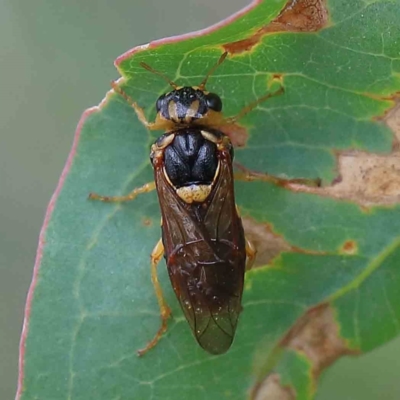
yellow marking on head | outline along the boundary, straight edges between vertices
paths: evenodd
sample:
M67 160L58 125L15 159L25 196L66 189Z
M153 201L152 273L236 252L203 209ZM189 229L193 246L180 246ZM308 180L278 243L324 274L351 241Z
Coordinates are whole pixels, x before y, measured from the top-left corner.
M209 195L212 189L212 185L191 185L189 186L184 186L180 188L176 189L177 195L184 201L189 204L196 202L200 203L205 201Z
M179 122L178 116L177 113L177 109L176 102L173 100L171 100L168 104L168 110L169 116L172 121Z
M188 109L187 109L185 118L184 119L185 122L191 122L192 119L196 117L200 104L198 100L194 100L196 101L193 101Z

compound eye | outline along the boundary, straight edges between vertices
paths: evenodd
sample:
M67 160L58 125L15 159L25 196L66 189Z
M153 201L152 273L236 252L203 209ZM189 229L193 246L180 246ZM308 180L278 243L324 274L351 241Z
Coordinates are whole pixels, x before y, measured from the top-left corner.
M220 112L222 109L222 103L221 99L217 94L213 93L210 93L206 95L206 103L208 108L215 111Z
M163 105L164 101L166 95L164 94L162 95L158 98L158 99L156 103L156 110L158 113L161 109Z

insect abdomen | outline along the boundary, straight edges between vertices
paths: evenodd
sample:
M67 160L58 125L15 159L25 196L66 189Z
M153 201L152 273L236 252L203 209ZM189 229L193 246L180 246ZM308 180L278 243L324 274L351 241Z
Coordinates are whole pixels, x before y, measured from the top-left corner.
M243 286L245 256L234 250L233 243L216 243L211 248L207 242L199 242L194 245L189 244L176 248L176 253L167 258L168 271L176 294L181 304L182 308L199 344L207 351L213 354L221 354L227 351L231 345L234 337L238 319L241 309L241 298ZM240 235L240 242L242 242L242 235Z

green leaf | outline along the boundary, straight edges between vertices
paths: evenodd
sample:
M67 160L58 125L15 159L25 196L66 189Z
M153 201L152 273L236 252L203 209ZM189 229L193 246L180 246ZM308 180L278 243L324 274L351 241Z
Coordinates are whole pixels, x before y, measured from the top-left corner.
M232 115L269 90L279 78L286 92L263 103L240 121L241 128L231 134L240 136L242 144L236 151L236 160L246 167L284 177L323 178L324 188L281 187L265 182L237 182L236 198L251 235L261 246L269 236L273 249L266 264L247 273L241 318L233 348L223 356L210 356L197 346L171 289L163 260L159 272L159 278L173 314L168 331L155 348L139 359L135 352L150 340L160 325L159 313L150 278L149 255L160 235L158 202L155 192L139 196L133 203L105 204L86 200L89 192L118 196L152 180L148 149L159 133L147 132L123 97L110 92L100 107L87 111L81 120L70 157L48 211L41 237L33 282L28 299L25 324L21 345L21 365L18 398L25 399L240 399L257 396L259 389L270 391L268 377L277 377L278 388L300 399L313 399L320 371L341 355L367 352L400 334L400 211L398 191L390 185L398 170L391 156L393 133L381 119L394 104L393 95L400 90L400 10L396 1L343 1L290 2L265 0L256 2L244 12L214 28L197 35L162 40L127 53L115 62L124 79L120 86L146 110L149 120L154 119L156 97L169 90L167 83L139 66L144 61L181 85L197 85L226 48L232 53L210 78L207 87L222 96L225 115ZM344 161L362 161L360 180L345 187L351 169Z

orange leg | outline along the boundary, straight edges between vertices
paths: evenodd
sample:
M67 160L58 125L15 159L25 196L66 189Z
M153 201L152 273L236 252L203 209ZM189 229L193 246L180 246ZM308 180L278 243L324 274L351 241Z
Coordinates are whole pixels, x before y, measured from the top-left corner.
M241 165L235 162L235 167L237 167L241 172L234 174L234 178L238 180L247 181L255 181L257 180L271 182L279 186L286 187L292 184L299 184L307 186L316 187L321 186L321 178L311 179L306 179L302 178L294 179L285 179L273 176L266 173L263 173L252 171Z
M274 92L270 93L268 93L246 106L236 115L235 116L229 117L224 120L224 124L233 124L235 123L250 112L260 104L270 98L281 94L284 93L284 89L282 85L279 89Z
M251 241L249 239L245 238L246 242L246 247L245 247L247 259L246 260L246 271L250 270L252 267L254 263L257 251L255 247Z
M122 202L134 200L138 194L147 193L152 191L156 188L155 183L156 182L150 182L138 188L135 188L133 191L128 194L124 196L101 196L95 193L90 193L89 195L89 199L93 200L97 200L105 202Z
M257 250L251 241L246 237L245 238L245 243L246 261L246 265L245 267L246 271L250 270L252 267L254 263L257 251ZM239 217L240 217L240 212L238 207L236 204L236 210Z
M205 117L194 121L195 125L197 122L199 125L204 124L217 128L222 127L226 127L230 125L234 125L235 123L254 109L259 104L263 102L272 97L282 94L284 91L283 85L279 89L274 92L267 94L257 99L253 102L243 108L237 115L229 117L225 117L219 112L215 112L210 109Z
M157 273L157 266L161 259L164 253L164 247L161 238L156 245L151 255L151 275L152 281L158 302L160 310L161 320L161 325L153 339L147 344L145 348L138 350L138 355L141 356L156 345L160 339L167 329L167 321L170 315L171 315L171 311L166 302L163 295L161 287L158 280Z

